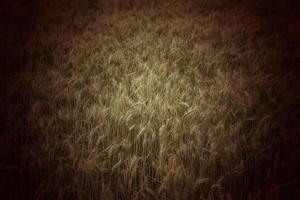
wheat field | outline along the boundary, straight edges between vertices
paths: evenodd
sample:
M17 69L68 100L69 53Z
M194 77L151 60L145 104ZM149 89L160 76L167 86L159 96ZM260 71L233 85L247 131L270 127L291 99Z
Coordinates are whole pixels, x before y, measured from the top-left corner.
M298 75L281 63L280 56L283 50L280 33L269 29L267 19L259 15L258 9L242 1L227 0L149 1L144 0L86 1L45 1L38 9L42 14L23 48L28 61L22 72L6 80L27 102L24 130L20 138L20 177L12 199L91 199L95 200L132 199L220 199L224 200L241 199L272 199L296 198L296 183L294 170L288 166L298 154L285 150L284 145L296 144L288 133L295 131L290 125L291 117L287 114L298 109L299 89L295 87Z

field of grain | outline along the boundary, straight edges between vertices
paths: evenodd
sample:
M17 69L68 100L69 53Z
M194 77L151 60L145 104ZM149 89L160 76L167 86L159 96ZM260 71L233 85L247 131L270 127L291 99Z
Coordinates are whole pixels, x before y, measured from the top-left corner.
M19 158L15 167L19 177L13 193L9 194L11 199L71 199L129 199L221 199L225 200L240 199L264 199L273 200L286 198L293 199L297 197L297 170L298 142L293 139L299 131L295 117L299 115L299 89L296 85L299 77L291 67L286 67L281 56L285 50L280 33L270 25L267 17L261 15L259 5L236 0L182 0L148 1L144 0L86 1L51 1L44 0L31 11L37 11L35 25L23 47L26 63L20 72L5 77L7 96L15 95L20 104L14 104L12 118L22 117L23 121L14 127L21 128L11 143L16 146L14 155ZM17 105L26 105L19 113Z

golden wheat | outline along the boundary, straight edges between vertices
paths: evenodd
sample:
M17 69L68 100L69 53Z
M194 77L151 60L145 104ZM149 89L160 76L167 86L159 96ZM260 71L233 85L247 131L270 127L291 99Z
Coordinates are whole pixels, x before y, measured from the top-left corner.
M82 3L83 7L93 6L82 15L66 1L66 21L60 21L60 15L45 17L29 39L28 44L37 44L36 38L40 38L40 48L44 48L55 59L51 63L39 58L28 64L32 90L36 93L32 98L32 111L28 117L30 138L35 138L35 144L29 144L23 156L28 156L29 169L36 172L39 185L34 197L40 199L130 199L253 199L263 187L263 182L255 179L264 173L263 163L271 144L267 143L274 117L274 106L279 101L272 94L272 84L277 80L269 78L271 66L266 66L275 57L270 49L251 39L254 29L259 29L255 16L244 14L240 4L233 5L230 1L171 1L156 2L123 0ZM38 54L38 48L29 50L29 55ZM245 27L246 21L253 29ZM43 27L47 22L53 23ZM38 66L38 70L34 70L34 66Z

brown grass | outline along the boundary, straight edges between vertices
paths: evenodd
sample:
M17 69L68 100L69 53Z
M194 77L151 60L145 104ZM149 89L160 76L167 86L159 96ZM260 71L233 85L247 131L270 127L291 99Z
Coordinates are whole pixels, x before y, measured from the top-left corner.
M294 188L296 184L294 174L282 175L289 161L282 160L286 151L282 145L289 143L288 131L296 131L288 125L290 109L295 109L300 96L290 89L297 79L297 75L282 65L278 56L282 50L279 34L266 28L267 21L243 4L236 1L152 1L70 1L55 2L44 8L45 15L39 19L25 46L28 61L23 71L15 76L23 86L16 86L26 97L28 105L25 130L21 138L20 170L22 176L17 193L36 199L266 199L279 199L288 195L295 198ZM290 188L288 194L284 194L286 186ZM17 79L6 79L9 84Z

